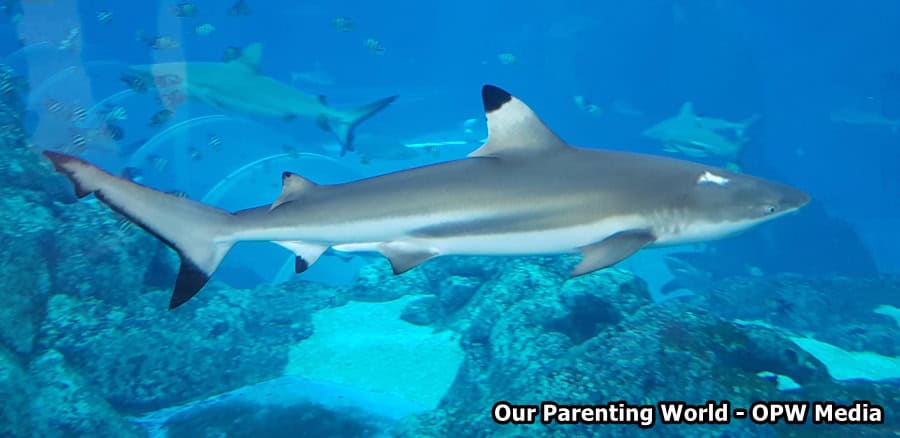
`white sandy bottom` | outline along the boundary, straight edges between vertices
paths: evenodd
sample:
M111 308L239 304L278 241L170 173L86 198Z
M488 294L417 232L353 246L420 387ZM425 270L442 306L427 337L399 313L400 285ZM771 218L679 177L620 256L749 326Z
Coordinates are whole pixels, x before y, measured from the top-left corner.
M292 348L284 374L301 376L319 381L348 385L362 390L396 396L430 409L436 407L453 382L463 358L463 352L450 331L435 333L433 328L413 325L400 319L400 314L406 304L421 296L406 296L394 301L381 303L351 302L344 306L320 311L313 315L314 334Z

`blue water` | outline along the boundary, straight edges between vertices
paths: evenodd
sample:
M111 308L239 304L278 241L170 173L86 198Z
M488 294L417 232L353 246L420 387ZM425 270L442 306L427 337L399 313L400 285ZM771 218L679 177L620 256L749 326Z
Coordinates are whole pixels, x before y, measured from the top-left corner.
M709 313L722 320L759 319L779 327L783 336L802 334L822 338L849 351L871 351L896 360L898 327L887 314L870 312L876 305L900 306L900 117L899 59L900 3L888 0L859 3L828 1L756 2L747 0L590 2L248 1L249 16L228 15L231 2L195 1L196 16L176 17L171 10L177 2L47 1L9 0L0 30L0 60L28 82L23 120L32 152L51 150L77 155L117 175L128 167L140 173L139 183L233 211L271 203L281 191L281 172L289 170L321 183L338 183L466 156L487 135L480 93L483 84L496 84L525 101L568 144L671 156L717 166L728 165L727 158L666 153L661 143L640 134L649 126L676 115L683 102L691 101L699 116L739 121L758 113L762 119L748 129L740 164L744 172L800 188L814 201L798 213L723 242L641 252L619 266L640 278L649 295L661 304L663 286L679 276L665 267L666 254L686 252L704 280L687 293L708 297L686 308ZM364 284L377 284L377 257L327 254L309 272L295 276L293 255L268 243L239 244L212 278L226 297L228 289L279 288L300 301L280 304L303 309L304 325L315 311L357 300L388 301L402 295L423 293L441 296L454 275L472 279L479 291L465 307L445 308L429 327L452 330L464 339L467 364L441 405L411 409L385 430L412 436L435 434L487 434L486 430L434 426L461 405L489 420L490 401L510 397L494 373L479 398L466 392L476 369L490 369L467 343L482 305L508 267L472 270L463 260L428 271L427 283L400 283L393 292L366 292ZM264 45L260 73L346 108L396 94L398 100L355 128L360 152L342 156L336 137L307 119L286 120L251 117L191 100L178 106L171 121L151 127L151 117L162 108L156 93L133 93L120 79L129 65L185 61L220 62L226 47L244 48L255 42ZM123 321L144 320L141 312L165 312L166 298L129 305L108 300L116 286L85 269L76 277L58 275L54 269L80 251L75 244L69 254L46 251L49 290L36 295L33 308L9 316L35 327L29 349L14 347L9 334L0 337L29 380L42 381L28 369L49 351L60 351L93 399L63 398L71 405L54 430L83 435L115 433L76 419L91 415L87 405L100 403L132 433L146 433L137 418L280 377L273 370L195 390L173 388L160 403L126 399L96 382L116 372L89 363L90 349L55 344L52 297L71 296L85 305L112 306ZM177 264L171 252L147 250L153 260L129 258L152 239L108 244L126 262L148 272L126 296L171 289ZM102 126L104 104L127 109L122 139L89 139L82 148L71 148L72 137ZM211 416L205 433L289 433L292 426L274 426L261 419L272 409L250 401L247 410L259 409L258 423L235 425ZM54 192L30 187L57 220L46 232L46 240L82 206ZM833 114L849 107L894 123L895 127L833 120ZM160 376L136 371L130 381L152 393L167 366L138 355L164 371ZM226 324L244 340L265 337L238 314ZM87 120L75 122L50 110L50 102L86 108ZM308 434L341 435L340 410L322 404L330 425ZM156 50L136 37L138 31L177 40L178 48ZM380 421L347 425L346 436L367 436L384 426ZM204 318L202 308L222 303L202 301L182 321L168 317L159 324L179 324ZM670 391L669 398L727 399L735 394ZM561 391L571 402L604 404L614 399L589 394ZM738 277L754 283L751 299L735 299ZM896 375L869 383L896 397ZM52 398L31 394L24 403L36 412L50 412L41 404ZM196 352L203 343L190 332L176 348ZM114 343L126 338L107 319L100 330ZM378 402L371 388L354 388L365 393L362 417ZM93 257L90 227L81 221L85 257ZM170 430L188 436L206 427L201 412L186 430ZM428 150L405 147L423 141L459 142ZM2 432L21 436L51 432L23 426ZM574 102L581 95L601 107L597 116ZM722 304L765 309L745 314L718 309ZM847 389L848 400L866 398L870 389ZM10 278L10 297L30 286ZM334 26L337 16L353 21L346 33ZM827 313L817 327L805 308ZM364 44L371 37L385 48L378 54ZM74 28L79 32L68 49L60 46ZM616 111L616 101L635 109L635 115ZM98 268L107 273L125 269L125 263ZM208 36L194 30L205 23L215 28ZM515 402L539 404L542 393ZM37 152L16 160L42 161ZM502 54L514 55L514 63L502 63ZM105 23L98 19L99 11L112 14ZM889 411L885 427L897 427ZM605 433L588 427L578 434ZM76 294L72 278L83 282ZM856 303L843 294L861 296Z

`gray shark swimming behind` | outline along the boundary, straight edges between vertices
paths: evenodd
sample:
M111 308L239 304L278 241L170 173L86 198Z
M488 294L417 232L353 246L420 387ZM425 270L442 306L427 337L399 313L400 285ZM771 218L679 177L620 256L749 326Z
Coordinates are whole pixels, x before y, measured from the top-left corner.
M303 272L329 248L351 252L377 252L388 258L396 275L440 255L519 255L579 252L584 256L570 274L574 277L609 267L647 246L672 245L722 238L796 210L809 202L808 194L782 184L695 163L658 156L574 147L561 140L521 101L495 86L485 85L481 91L488 124L488 140L464 159L414 168L342 184L321 185L289 172L283 174L283 191L273 204L232 213L188 199L166 194L113 175L78 158L49 151L43 152L73 183L79 198L91 194L176 250L182 261L169 309L183 305L203 287L235 242L247 240L273 241L296 254L296 272Z
M743 150L749 140L745 135L747 129L759 120L760 115L753 115L741 122L731 122L726 120L697 115L694 111L692 102L685 102L676 116L664 120L646 129L641 135L662 142L664 151L674 153L681 153L689 157L697 158L708 157L719 157L729 161L726 167L732 170L740 170L740 161ZM725 135L725 131L729 131L734 135Z
M220 110L253 116L291 121L299 117L314 120L321 128L333 132L342 146L341 155L352 149L353 129L361 122L388 106L398 96L392 96L355 108L341 110L328 105L324 96L311 95L261 73L259 67L262 56L262 45L257 42L244 49L240 58L227 62L177 62L130 66L129 72L160 89L161 95L177 91L184 93L186 97L203 102Z

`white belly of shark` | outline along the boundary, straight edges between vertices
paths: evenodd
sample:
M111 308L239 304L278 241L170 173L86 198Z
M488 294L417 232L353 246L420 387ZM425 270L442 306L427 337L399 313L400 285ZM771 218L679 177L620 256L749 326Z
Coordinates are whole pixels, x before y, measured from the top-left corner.
M400 243L408 247L427 249L441 255L528 255L572 253L585 246L641 223L640 216L610 217L594 223L570 227L531 231L488 234L474 234L429 238L411 237L409 232L399 239L364 242L351 242L333 245L334 249L339 251L354 252L376 251L381 244Z
M592 223L577 226L529 231L486 234L475 231L471 234L436 237L416 237L416 230L432 225L464 221L495 216L496 212L486 212L467 215L458 214L434 216L422 216L372 221L364 221L312 227L304 226L273 229L245 230L234 236L240 240L285 241L329 246L335 250L345 252L378 252L381 245L393 244L430 251L440 255L527 255L572 253L582 247L606 238L622 230L646 227L647 223L640 215L614 216Z

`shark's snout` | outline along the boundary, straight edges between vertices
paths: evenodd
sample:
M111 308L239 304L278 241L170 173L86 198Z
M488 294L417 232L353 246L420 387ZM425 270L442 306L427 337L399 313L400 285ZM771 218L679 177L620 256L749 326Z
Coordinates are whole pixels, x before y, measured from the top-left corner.
M781 210L785 212L793 212L798 210L808 204L812 199L810 195L804 191L787 186L783 186L780 191L781 196L779 201Z

